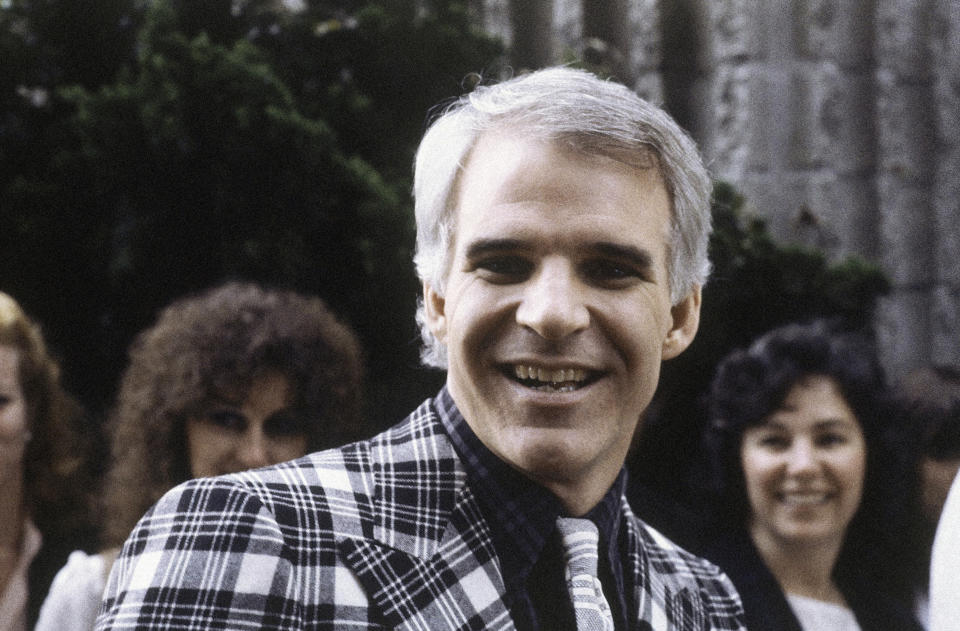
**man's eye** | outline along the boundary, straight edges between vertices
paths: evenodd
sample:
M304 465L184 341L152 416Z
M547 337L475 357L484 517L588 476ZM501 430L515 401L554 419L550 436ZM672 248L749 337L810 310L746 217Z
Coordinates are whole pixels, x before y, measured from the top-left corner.
M595 282L614 282L631 280L644 277L644 274L633 266L621 263L617 261L603 259L587 261L583 266L583 272L585 276Z
M229 431L241 432L246 429L247 422L245 417L241 414L237 412L228 410L219 410L208 413L205 417L206 421L211 424Z
M306 435L306 424L302 416L291 411L283 410L275 413L266 419L264 423L264 432L269 436L275 438L283 438Z
M475 268L484 273L494 281L507 281L520 279L529 275L532 270L532 264L528 261L520 257L505 256L485 259L475 262Z

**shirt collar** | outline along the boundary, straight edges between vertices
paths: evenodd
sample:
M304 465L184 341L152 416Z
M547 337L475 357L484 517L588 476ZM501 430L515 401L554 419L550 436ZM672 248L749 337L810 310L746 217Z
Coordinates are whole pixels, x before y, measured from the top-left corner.
M454 448L462 460L470 487L490 528L494 546L497 551L508 592L522 585L555 528L556 519L564 513L560 500L542 486L527 478L501 460L483 444L463 418L447 388L443 386L435 400L437 412ZM584 516L596 524L620 593L623 587L619 548L621 501L627 482L625 469L621 469L617 479L599 503Z

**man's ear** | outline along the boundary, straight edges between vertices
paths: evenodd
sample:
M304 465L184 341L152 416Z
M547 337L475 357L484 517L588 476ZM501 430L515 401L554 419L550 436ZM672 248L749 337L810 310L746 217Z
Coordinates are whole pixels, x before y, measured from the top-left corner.
M426 323L429 329L437 339L445 343L446 329L445 304L445 298L435 291L429 283L424 282L423 287L424 305L425 309Z
M672 327L665 338L662 349L662 359L666 360L674 358L684 351L692 342L698 330L699 324L702 293L700 285L695 285L686 297L675 305L671 307Z

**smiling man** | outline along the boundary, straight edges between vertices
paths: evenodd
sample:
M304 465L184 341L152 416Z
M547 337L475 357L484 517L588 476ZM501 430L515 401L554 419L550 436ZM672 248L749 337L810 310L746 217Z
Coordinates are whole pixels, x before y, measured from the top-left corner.
M429 127L416 160L417 269L424 285L419 319L425 340L424 363L447 369L447 385L396 427L368 441L254 472L192 482L171 492L146 515L130 538L110 580L98 628L175 628L646 629L742 629L740 601L728 580L717 568L679 549L636 517L625 499L624 461L637 425L656 389L661 362L682 353L697 333L702 283L706 280L710 182L694 144L667 115L622 86L577 70L555 67L474 91L449 108Z

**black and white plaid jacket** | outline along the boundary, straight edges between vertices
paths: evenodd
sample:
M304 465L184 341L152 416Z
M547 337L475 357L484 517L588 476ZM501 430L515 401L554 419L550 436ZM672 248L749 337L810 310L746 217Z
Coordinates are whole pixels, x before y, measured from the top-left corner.
M515 629L506 606L498 558L462 467L429 400L402 423L373 439L256 471L190 481L171 491L146 514L128 539L108 581L97 629L413 629L436 631L459 629ZM637 519L624 498L621 513L631 552L623 564L639 603L635 628L662 630L741 630L741 601L727 578L714 566L683 551Z

